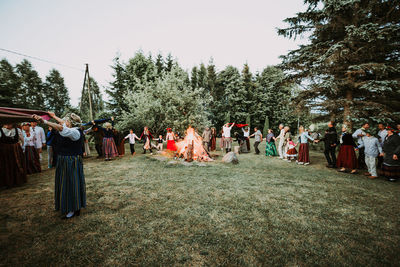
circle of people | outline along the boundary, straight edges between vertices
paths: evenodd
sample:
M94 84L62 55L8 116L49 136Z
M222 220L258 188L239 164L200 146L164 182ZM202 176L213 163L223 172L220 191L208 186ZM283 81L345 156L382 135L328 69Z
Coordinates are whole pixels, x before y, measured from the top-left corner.
M143 140L143 154L148 151L152 154L152 149L163 150L163 143L167 143L167 150L176 151L175 143L181 139L180 133L174 133L171 128L167 129L165 140L161 134L157 139L153 137L148 127L144 127L142 134L138 137L131 128L129 135L123 136L115 130L113 116L110 122L104 123L104 128L99 122L91 121L89 129L84 130L80 117L72 112L61 119L49 111L49 115L57 122L50 122L37 115L32 115L36 121L19 125L7 124L0 127L0 166L3 173L0 182L1 187L5 186L9 187L21 185L27 182L27 174L41 172L42 148L47 146L49 168L55 167L55 210L60 211L64 220L80 215L80 209L86 207L86 188L83 167L83 156L90 153L88 141L85 136L89 134L94 138L95 147L99 157L103 157L108 161L124 153L124 141L129 140L131 154L135 155L135 140ZM364 174L373 179L378 178L378 171L390 181L395 181L400 178L400 124L397 125L397 131L392 127L379 124L376 138L370 128L368 122L352 134L346 124L341 127L342 134L338 134L334 123L330 121L322 139L317 133L313 133L307 128L300 126L296 137L292 135L289 126L279 125L279 135L275 136L274 131L270 128L265 139L258 127L254 127L254 133L250 134L249 128L237 125L241 130L233 134L239 145L235 147L235 152L242 153L250 153L250 138L255 137L254 148L256 154L260 154L259 146L261 142L266 141L265 155L269 157L279 156L282 160L303 165L310 165L309 142L317 143L324 142L324 154L326 158L328 168L337 168L341 172L357 173L357 169L368 169ZM229 154L232 150L233 139L231 132L236 123L226 123L221 130L220 149ZM217 150L217 129L206 127L202 134L203 146L207 153ZM37 126L38 122L46 124L49 129L46 136L43 127ZM336 147L340 148L336 157ZM156 141L157 145L153 145L152 141Z

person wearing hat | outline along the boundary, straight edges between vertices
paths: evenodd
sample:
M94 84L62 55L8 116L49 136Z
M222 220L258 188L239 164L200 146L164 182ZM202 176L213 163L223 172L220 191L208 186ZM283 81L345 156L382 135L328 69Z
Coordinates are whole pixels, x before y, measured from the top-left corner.
M33 118L39 122L43 122L59 132L57 143L57 148L58 156L56 165L55 180L55 210L60 211L63 216L62 219L69 219L75 216L79 216L81 208L86 207L86 188L83 167L83 132L80 128L81 120L79 116L73 113L68 114L62 119L58 118L53 112L48 112L49 115L59 123L54 123L44 120L39 116L33 114Z
M176 151L177 149L175 142L175 135L171 128L167 128L166 140L167 142L167 149L171 151Z
M368 172L364 174L372 179L374 179L378 177L376 167L376 160L378 156L382 154L382 148L379 142L378 138L375 137L371 135L371 130L367 129L363 132L365 132L365 136L360 140L359 148L364 148L365 156L365 162L367 166Z
M387 136L384 142L383 147L383 155L384 159L382 167L383 174L388 180L393 182L397 181L400 177L400 136L395 133L394 129L389 126L385 128L387 131Z

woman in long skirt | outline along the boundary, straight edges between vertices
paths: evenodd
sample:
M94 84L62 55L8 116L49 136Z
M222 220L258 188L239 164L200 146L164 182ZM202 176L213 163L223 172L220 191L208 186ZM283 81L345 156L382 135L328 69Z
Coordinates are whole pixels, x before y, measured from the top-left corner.
M32 174L36 173L41 172L40 158L37 150L35 147L36 140L36 136L35 133L30 131L29 123L25 123L23 126L24 146L25 162L27 173L28 174Z
M384 158L382 168L383 174L389 181L394 182L400 179L400 136L394 132L393 128L387 127L386 129L388 134L384 142L383 147Z
M24 154L19 141L23 142L23 138L21 130L17 128L10 124L0 127L0 168L1 172L0 177L0 187L5 186L10 187L15 186L19 186L27 182L27 177Z
M167 150L173 151L177 151L177 148L175 142L175 135L171 128L167 128L166 140L167 142Z
M211 151L215 151L216 149L216 140L217 134L216 129L217 128L213 127L211 129L211 134L210 149Z
M278 154L275 143L276 139L275 137L272 129L269 129L268 132L268 134L266 138L266 146L265 155L268 156L277 156Z
M108 122L104 124L105 128L98 126L97 128L104 133L103 144L102 149L103 147L103 155L105 156L105 160L107 161L119 156L118 152L114 139L113 124L114 126L114 119L112 116L112 123ZM96 124L92 120L93 125Z
M357 172L358 164L357 157L355 151L357 147L351 134L347 132L347 126L343 124L342 130L342 134L340 140L340 148L339 153L337 159L337 168L338 166L340 172L345 172L347 168L351 170L350 174L354 174Z
M299 127L300 139L300 143L298 155L298 164L303 165L301 164L308 165L310 164L309 151L309 147L308 140L315 141L308 133L307 130L305 130L303 126L301 126Z
M69 114L63 119L58 118L54 113L50 112L48 114L60 124L45 121L40 117L36 115L33 116L36 120L41 121L59 131L58 142L58 157L55 176L55 209L63 215L62 219L69 219L75 216L79 216L81 208L86 207L86 195L85 180L83 168L83 132L79 127L81 123L80 117L73 113Z
M146 127L145 125L144 130L141 135L140 138L141 140L142 138L144 139L143 154L145 154L148 149L152 154L151 139L152 141L153 137L150 132L147 126Z

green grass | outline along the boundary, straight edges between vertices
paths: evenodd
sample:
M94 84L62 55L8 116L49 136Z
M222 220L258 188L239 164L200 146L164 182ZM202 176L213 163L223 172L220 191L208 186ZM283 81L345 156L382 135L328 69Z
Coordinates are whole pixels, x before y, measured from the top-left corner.
M249 154L239 155L240 165L227 165L218 160L204 167L173 165L151 159L149 155L126 156L111 162L106 162L92 158L85 160L85 172L87 188L87 208L82 211L81 216L67 221L61 220L59 213L53 211L54 170L45 170L42 174L31 175L27 184L21 187L0 191L0 227L1 247L0 265L162 265L283 265L290 266L299 265L366 266L399 265L400 259L400 189L399 184L389 183L382 179L370 180L360 175L343 174L331 169L326 169L323 154L311 152L311 166L300 166L260 155Z

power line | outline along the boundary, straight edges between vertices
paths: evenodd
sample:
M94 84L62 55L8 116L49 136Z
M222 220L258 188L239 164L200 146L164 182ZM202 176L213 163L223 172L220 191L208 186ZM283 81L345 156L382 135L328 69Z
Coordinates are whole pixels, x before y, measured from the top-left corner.
M65 67L77 70L83 72L85 71L82 69L67 65L50 61L45 59L40 58L33 56L31 56L17 52L10 50L2 48L0 48L0 50L10 53L22 56L33 59L48 63Z

